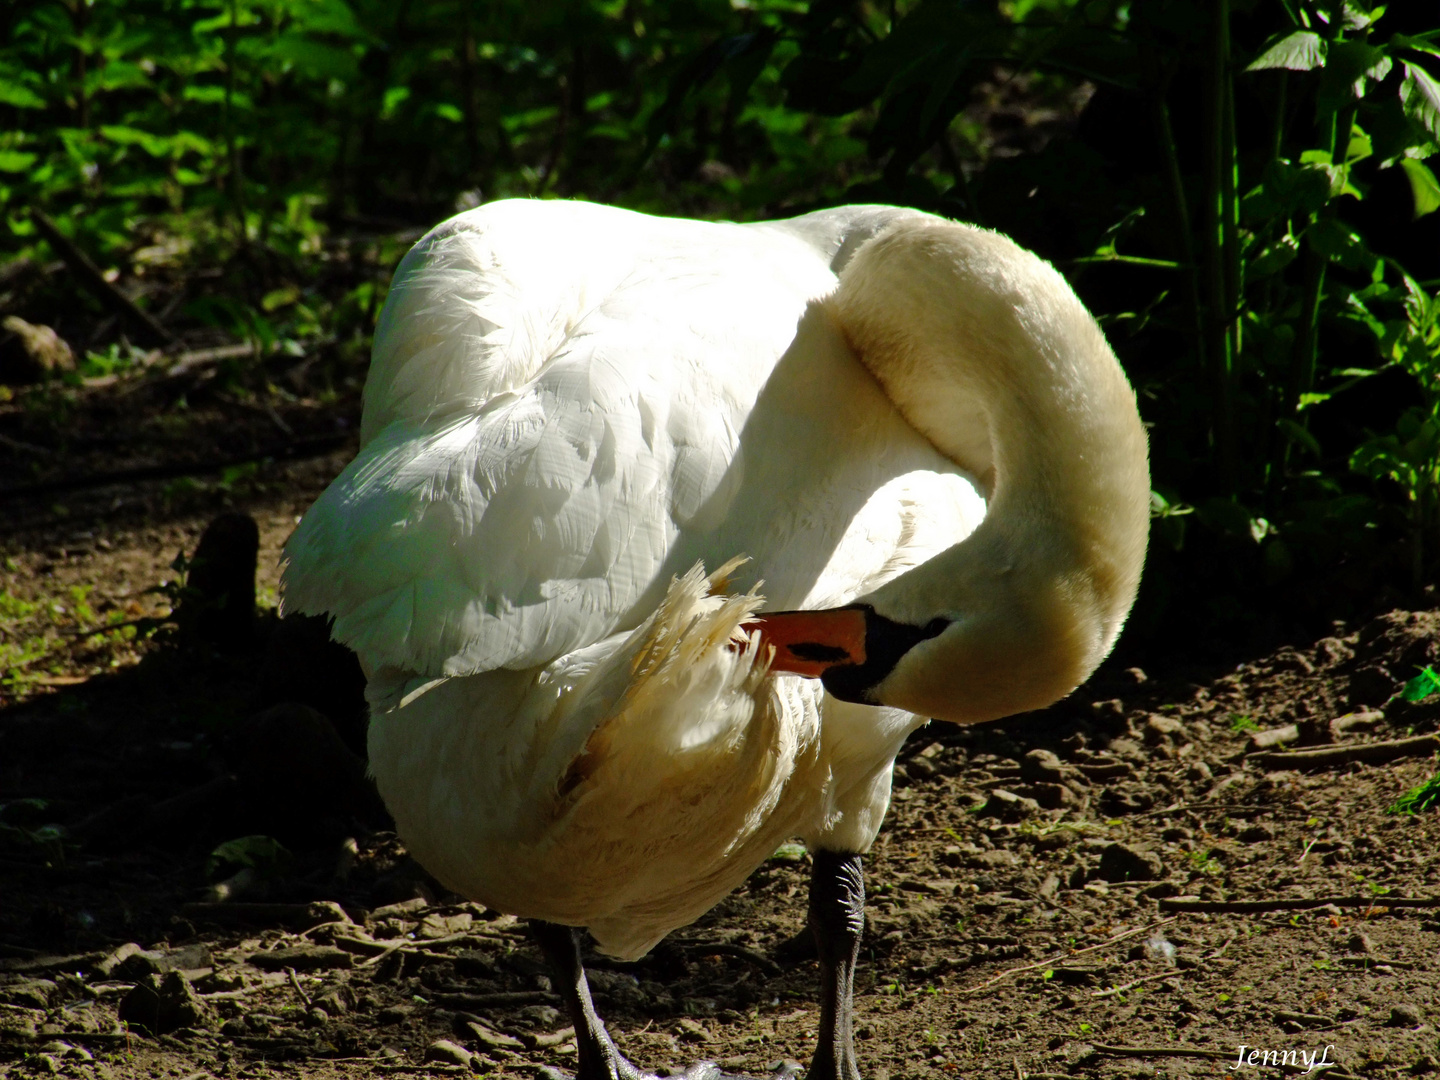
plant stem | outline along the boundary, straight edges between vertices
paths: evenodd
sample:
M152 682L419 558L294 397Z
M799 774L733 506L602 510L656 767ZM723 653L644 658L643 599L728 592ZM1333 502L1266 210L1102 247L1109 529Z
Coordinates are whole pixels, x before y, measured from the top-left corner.
M227 185L238 224L238 245L243 248L247 245L247 228L242 175L234 130L233 103L235 75L235 39L238 32L238 9L237 0L228 0L230 22L225 41L225 76L223 117L229 175Z
M1286 399L1282 415L1294 418L1303 425L1306 419L1300 409L1301 396L1313 390L1317 365L1319 316L1329 259L1307 242L1302 257L1302 289L1298 332L1296 336ZM1352 106L1331 117L1327 141L1332 162L1343 168L1357 107ZM1311 226L1335 218L1336 204L1333 198L1312 218ZM1282 471L1288 463L1290 445L1287 439L1281 458Z
M1229 68L1230 47L1227 10L1221 27L1225 35L1223 46L1224 58L1222 115L1220 212L1225 278L1224 314L1232 368L1231 373L1232 384L1238 378L1242 354L1242 335L1241 306L1244 293L1244 271L1238 234L1239 205L1238 194L1239 182L1234 103L1234 79Z
M1200 294L1199 273L1194 249L1191 220L1178 157L1178 151L1166 98L1170 79L1168 75L1153 99L1153 117L1162 151L1171 200L1180 259L1184 264L1185 295L1197 347L1205 340L1203 311ZM1203 366L1204 358L1203 353L1198 358Z
M90 125L90 109L86 86L88 65L85 38L90 6L85 0L74 0L69 7L74 35L76 40L74 65L75 70L77 126L82 129L88 129Z
M1229 0L1211 0L1210 50L1205 75L1205 119L1204 142L1205 190L1202 223L1204 242L1204 273L1207 313L1203 328L1205 351L1211 371L1214 400L1213 438L1217 459L1217 486L1223 494L1234 495L1237 487L1237 461L1234 380L1238 332L1230 327L1235 321L1238 274L1232 264L1236 256L1234 228L1234 168L1233 121L1230 117L1229 27Z

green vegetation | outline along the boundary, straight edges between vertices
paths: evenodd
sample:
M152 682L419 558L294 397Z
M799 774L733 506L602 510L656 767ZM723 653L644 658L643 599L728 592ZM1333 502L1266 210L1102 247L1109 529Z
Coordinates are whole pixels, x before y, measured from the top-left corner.
M1099 317L1136 385L1153 444L1155 541L1135 626L1205 628L1326 613L1433 580L1440 552L1440 188L1430 164L1440 142L1440 21L1423 5L1370 6L1363 0L1003 0L989 5L947 0L747 0L710 4L580 0L566 5L346 0L37 0L0 14L0 207L11 231L0 279L0 312L56 327L77 346L72 382L134 375L152 362L140 328L110 318L65 274L41 272L58 254L47 220L180 340L248 342L251 355L228 362L231 381L271 395L266 357L324 354L353 385L392 264L419 229L478 201L507 196L584 197L659 212L755 219L846 201L900 202L1001 229L1058 264ZM65 398L37 388L25 407L63 414Z
M1410 702L1416 702L1424 700L1440 691L1440 676L1431 667L1427 666L1420 670L1416 676L1406 682L1401 692L1403 699Z
M1416 814L1432 809L1440 808L1440 768L1433 776L1403 794L1385 811L1391 815L1407 814Z
M1230 731L1235 734L1243 734L1261 730L1259 725L1251 716L1236 713L1231 715L1230 726Z
M278 876L288 869L294 858L287 848L272 837L261 835L251 835L230 840L218 845L210 854L206 862L205 875L207 880L214 881L243 869L251 869L263 878Z
M1224 866L1219 860L1215 858L1213 850L1194 850L1188 856L1192 871L1210 875L1218 875L1224 873Z

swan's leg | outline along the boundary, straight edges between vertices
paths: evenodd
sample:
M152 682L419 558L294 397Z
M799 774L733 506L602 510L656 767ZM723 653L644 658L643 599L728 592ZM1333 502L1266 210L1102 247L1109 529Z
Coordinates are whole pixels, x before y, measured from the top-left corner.
M556 983L555 990L562 998L575 1030L578 1053L576 1080L642 1080L645 1076L619 1052L594 1008L580 952L580 930L533 919L529 926L550 963Z
M548 959L557 982L556 989L564 1001L574 1027L579 1054L575 1080L659 1080L654 1074L642 1072L619 1052L594 1008L579 948L581 931L571 928L533 919L530 924L533 933ZM671 1073L675 1080L731 1080L712 1062L700 1062L678 1075ZM566 1074L554 1069L544 1069L541 1076L566 1079Z
M821 1013L815 1054L805 1080L861 1080L853 1044L853 985L864 922L865 898L861 855L820 850L814 853L808 917L818 951L821 977L820 998Z

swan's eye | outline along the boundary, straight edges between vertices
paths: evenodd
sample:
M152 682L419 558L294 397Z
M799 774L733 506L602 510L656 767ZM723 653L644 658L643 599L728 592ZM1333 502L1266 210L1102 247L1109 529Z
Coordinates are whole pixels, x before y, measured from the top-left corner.
M951 624L953 620L942 617L937 617L925 625L921 630L921 640L932 638L938 636Z

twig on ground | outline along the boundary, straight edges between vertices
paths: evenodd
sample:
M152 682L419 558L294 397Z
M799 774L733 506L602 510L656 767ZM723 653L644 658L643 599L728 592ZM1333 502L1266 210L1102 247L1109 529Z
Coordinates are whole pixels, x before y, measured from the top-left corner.
M102 272L83 250L62 233L54 221L38 208L31 208L31 218L37 228L67 265L80 283L114 312L129 320L137 330L158 344L169 345L176 340L173 334L105 279Z
M1308 910L1329 906L1371 908L1440 908L1440 897L1403 898L1399 897L1323 897L1307 899L1288 899L1274 898L1266 900L1240 901L1209 901L1191 897L1178 897L1161 899L1158 906L1160 911L1218 913L1249 913L1290 910Z
M233 990L201 994L197 995L206 1001L237 999L253 993L262 992L283 984L286 980L284 975L277 975L265 974L259 983Z
M1388 958L1369 955L1363 956L1348 956L1338 958L1338 962L1345 966L1366 968L1384 966L1405 970L1412 970L1416 965L1411 962Z
M1123 994L1142 984L1170 978L1179 974L1178 970L1171 970L1143 977L1119 986L1095 992L1090 995L1092 999L1103 998Z
M285 968L285 972L289 982L303 1002L307 1010L312 1007L312 1002L310 997L303 988L300 983L294 967L290 966Z
M1068 953L1062 956L1050 957L1046 959L1007 970L974 987L962 989L958 993L965 995L980 992L1005 979L1029 971L1042 969L1058 962L1062 962L1084 954L1107 948L1127 939L1143 933L1150 933L1177 920L1176 916L1147 926L1126 931L1098 944Z
M498 934L477 932L472 930L433 939L397 939L388 941L380 940L365 941L354 937L349 937L349 941L367 946L382 946L384 950L354 965L359 968L371 966L378 963L396 952L407 954L424 953L426 950L468 940L478 940L499 943L508 943L512 940Z
M1266 750L1278 745L1299 740L1301 736L1301 727L1298 723L1255 732L1250 737L1251 750ZM1333 734L1356 728L1373 724L1383 719L1383 713L1373 710L1363 710L1358 712L1347 714L1329 721L1327 726Z
M182 354L165 370L165 377L174 378L185 375L196 369L230 359L239 359L249 357L255 353L255 346L250 341L230 345L194 350Z
M1250 760L1265 769L1309 769L1332 768L1355 763L1382 764L1402 757L1426 755L1440 750L1440 736L1427 734L1398 740L1351 745L1319 747L1307 750L1256 754Z

